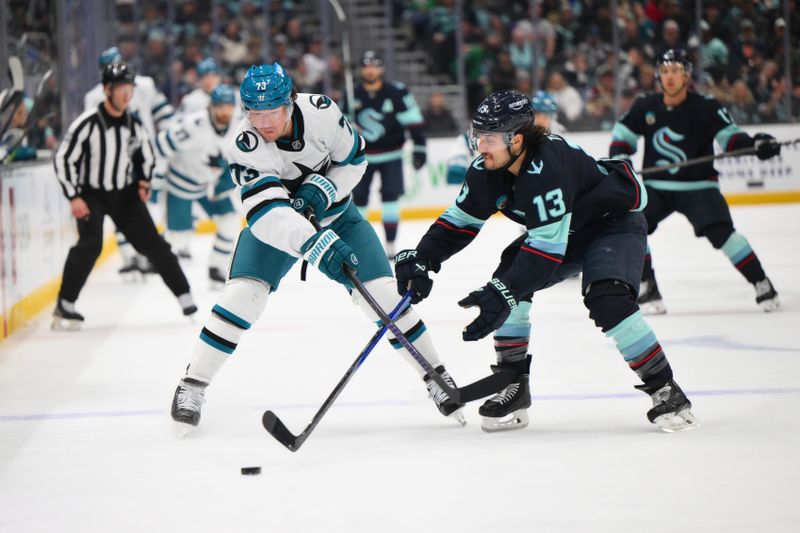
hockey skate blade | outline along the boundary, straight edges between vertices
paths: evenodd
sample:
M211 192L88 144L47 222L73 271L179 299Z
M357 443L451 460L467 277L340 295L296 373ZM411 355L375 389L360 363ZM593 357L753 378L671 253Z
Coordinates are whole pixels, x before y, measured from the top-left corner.
M467 425L467 422L464 416L462 407L447 416L457 422L463 427Z
M654 301L646 302L638 304L640 309L643 314L648 315L659 315L666 314L667 310L665 305L662 300L656 300Z
M763 311L768 312L780 311L780 302L777 296L774 298L760 302L759 305Z
M482 417L482 422L481 429L485 432L489 433L507 431L522 429L528 426L529 420L527 413L527 409L519 409L503 417Z
M298 437L292 434L279 418L271 411L265 411L262 417L262 423L265 429L277 440L292 452L296 452L305 440L302 435Z
M173 421L173 431L174 435L178 438L183 439L187 438L191 434L192 434L197 427L193 425L177 421Z
M690 431L701 426L689 408L684 410L674 414L667 414L657 417L653 422L663 431L669 433Z
M73 332L81 330L81 321L64 319L60 317L54 317L51 326L51 331L62 331Z

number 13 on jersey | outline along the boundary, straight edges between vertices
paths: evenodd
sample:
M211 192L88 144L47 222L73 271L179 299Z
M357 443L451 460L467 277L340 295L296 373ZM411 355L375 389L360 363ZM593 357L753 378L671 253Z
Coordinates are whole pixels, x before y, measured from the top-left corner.
M565 214L566 208L563 199L563 194L561 188L556 188L542 195L535 196L532 200L533 205L536 207L540 221L545 222L550 218L557 218Z

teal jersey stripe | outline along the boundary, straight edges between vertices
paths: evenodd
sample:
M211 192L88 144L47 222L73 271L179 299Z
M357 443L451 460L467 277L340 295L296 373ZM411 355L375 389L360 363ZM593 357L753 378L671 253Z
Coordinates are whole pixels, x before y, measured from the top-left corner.
M427 153L427 146L423 144L415 144L413 147L413 152L418 153Z
M737 263L752 253L752 249L747 240L743 235L735 231L726 241L721 248L723 252L735 265Z
M279 178L275 176L264 176L246 185L242 186L240 193L241 195L261 185L266 183L271 182L282 184Z
M166 157L166 155L158 139L158 135L157 134L154 138L156 146L159 152L162 157Z
M290 202L287 200L283 200L279 201L276 201L269 204L258 210L258 211L248 218L248 225L252 226L254 224L262 217L271 210L277 207L286 208L292 208Z
M234 354L234 349L230 347L222 345L209 337L204 333L201 332L200 339L213 348L228 354Z
M416 106L396 114L396 118L399 123L404 126L408 126L423 123L424 121L422 114L418 106Z
M686 181L658 180L659 179L647 179L645 182L647 186L657 190L672 191L691 191L709 189L720 189L719 182L710 180Z
M477 231L481 229L485 222L485 220L469 215L456 205L452 205L439 217L460 228L468 227Z
M350 164L358 164L361 162L354 162L354 158L359 149L360 143L360 139L358 134L353 130L354 144L351 150L346 159L340 162L336 161L331 161L332 165L337 166L342 166Z
M613 328L605 333L606 337L612 337L626 361L632 359L639 355L648 347L656 343L657 339L651 328L645 321L641 313L638 309L637 311L622 321Z
M402 149L395 150L376 154L366 154L366 159L368 163L378 164L391 161L402 159L403 153Z
M175 144L170 135L170 132L168 131L165 136L168 143L172 149L172 150L177 151L177 148Z
M235 314L229 311L221 306L217 304L212 308L212 311L224 317L238 326L243 329L249 329L252 325L251 323L239 317ZM224 249L220 251L225 252Z
M176 170L173 166L169 166L169 171L177 177L189 183L204 187L205 189L206 185Z
M728 143L731 137L736 134L743 132L737 125L731 124L717 132L715 139L722 149L723 151L727 151Z
M534 228L528 230L525 242L529 246L545 252L555 253L563 255L566 250L569 234L569 230L571 222L571 213L567 213L557 222Z
M616 122L612 129L612 142L619 141L624 142L630 146L634 152L636 151L638 142L639 135L635 133L626 126L620 122Z

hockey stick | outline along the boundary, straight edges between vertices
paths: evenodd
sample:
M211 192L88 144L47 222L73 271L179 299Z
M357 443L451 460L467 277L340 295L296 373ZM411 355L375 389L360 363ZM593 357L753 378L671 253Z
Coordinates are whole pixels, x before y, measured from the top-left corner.
M449 385L425 358L419 352L392 320L391 320L358 278L353 270L346 265L344 269L348 279L354 287L393 334L396 338L422 368L428 376L434 382L456 403L464 403L482 398L498 392L508 386L512 379L510 373L501 371L492 374L463 387L453 387ZM316 217L311 209L307 209L305 213L306 217L318 231L322 229Z
M640 175L646 175L672 169L686 167L726 158L754 155L757 150L753 147L748 147L728 152L724 152L717 154L709 155L687 160L662 166L654 166L636 171ZM777 142L781 146L799 143L800 139Z
M269 410L265 411L262 417L262 423L265 429L278 441L291 451L296 452L310 435L333 403L372 350L383 336L388 328L385 323L382 327L378 329L335 387L314 416L310 424L298 435L293 435L273 411ZM397 318L409 304L411 297L411 291L408 291L390 314L391 319Z
M24 91L24 74L21 61L17 56L10 56L8 66L9 76L12 82L12 86L10 91L5 93L6 96L0 104L0 114L9 108L13 108L7 120L0 129L0 140L6 132L18 107L22 104Z
M38 86L33 106L28 116L21 135L14 144L10 147L5 155L0 162L1 163L5 163L8 158L12 156L14 152L22 143L38 118L42 105L42 97L46 85L54 70L50 69L42 77Z

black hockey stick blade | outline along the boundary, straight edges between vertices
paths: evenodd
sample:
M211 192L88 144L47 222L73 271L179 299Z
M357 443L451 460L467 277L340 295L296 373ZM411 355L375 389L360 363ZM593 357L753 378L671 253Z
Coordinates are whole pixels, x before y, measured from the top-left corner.
M459 403L465 403L489 396L501 391L510 385L513 379L511 373L501 370L490 375L462 387L457 387L458 399L452 398Z
M289 430L277 416L274 412L269 410L264 412L262 419L262 423L264 427L271 435L288 449L293 452L297 451L306 439L307 435L304 431L298 437L293 434Z

